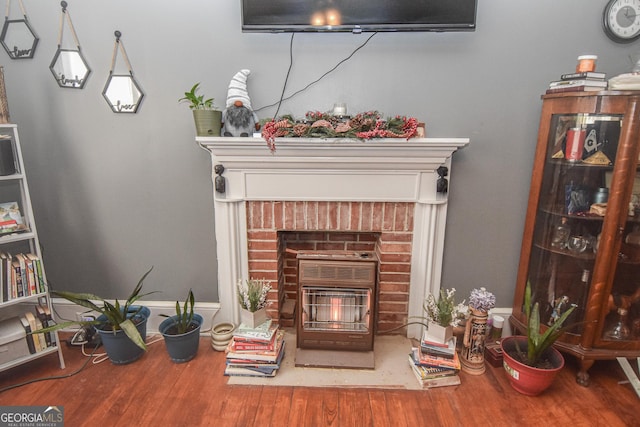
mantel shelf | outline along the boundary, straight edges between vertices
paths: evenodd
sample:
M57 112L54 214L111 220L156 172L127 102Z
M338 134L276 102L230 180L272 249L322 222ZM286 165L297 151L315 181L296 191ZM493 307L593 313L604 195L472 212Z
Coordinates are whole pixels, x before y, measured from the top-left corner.
M397 171L408 170L433 171L447 161L455 151L466 146L469 142L469 138L416 138L408 140L402 139L376 139L368 140L333 138L276 138L276 151L271 154L264 139L260 138L210 137L197 137L196 140L201 147L211 152L216 161L223 163L226 168L240 167L244 170L251 169L286 169L351 170L393 170Z

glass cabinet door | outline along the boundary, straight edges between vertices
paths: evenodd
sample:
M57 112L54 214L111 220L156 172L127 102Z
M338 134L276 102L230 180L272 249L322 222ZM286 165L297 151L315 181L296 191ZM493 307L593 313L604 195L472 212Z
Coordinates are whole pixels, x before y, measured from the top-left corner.
M584 328L591 288L591 281L595 266L607 208L623 119L623 115L583 114L556 114L552 116L535 223L527 278L532 287L534 301L539 303L542 324L552 325L569 307L576 307L566 324L579 324L569 331L569 336L574 335L576 344ZM629 206L622 247L618 258L610 304L602 331L602 340L626 340L639 338L640 300L640 203L635 196ZM637 190L640 197L640 184Z

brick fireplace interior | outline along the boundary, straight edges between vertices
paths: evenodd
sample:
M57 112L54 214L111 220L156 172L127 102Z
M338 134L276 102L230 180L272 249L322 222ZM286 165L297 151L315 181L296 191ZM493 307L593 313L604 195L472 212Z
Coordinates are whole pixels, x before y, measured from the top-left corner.
M269 315L283 326L294 326L294 320L290 307L297 306L297 265L296 252L301 251L334 251L338 250L375 253L379 260L377 304L374 308L377 320L376 331L383 331L399 327L407 322L410 285L414 203L379 202L247 201L247 233L249 268L250 277L270 280L273 288L269 298Z

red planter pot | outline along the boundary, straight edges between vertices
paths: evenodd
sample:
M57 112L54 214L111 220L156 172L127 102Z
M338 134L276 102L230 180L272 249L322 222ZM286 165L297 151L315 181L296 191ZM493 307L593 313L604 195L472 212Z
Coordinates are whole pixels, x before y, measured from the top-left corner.
M551 346L544 354L550 361L554 367L550 369L535 368L519 362L511 357L509 353L516 348L515 342L517 341L521 349L526 352L527 346L527 338L524 336L512 336L504 338L501 342L501 346L503 351L503 364L506 373L510 380L511 386L520 393L531 396L538 395L547 389L553 382L557 373L564 367L564 359L561 353Z

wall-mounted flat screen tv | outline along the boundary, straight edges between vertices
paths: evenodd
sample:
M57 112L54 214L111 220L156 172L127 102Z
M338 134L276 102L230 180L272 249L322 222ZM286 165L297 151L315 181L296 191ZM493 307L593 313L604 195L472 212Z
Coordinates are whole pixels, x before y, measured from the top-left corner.
M242 31L250 32L363 32L386 31L390 32L405 31L475 31L477 0L242 0Z

